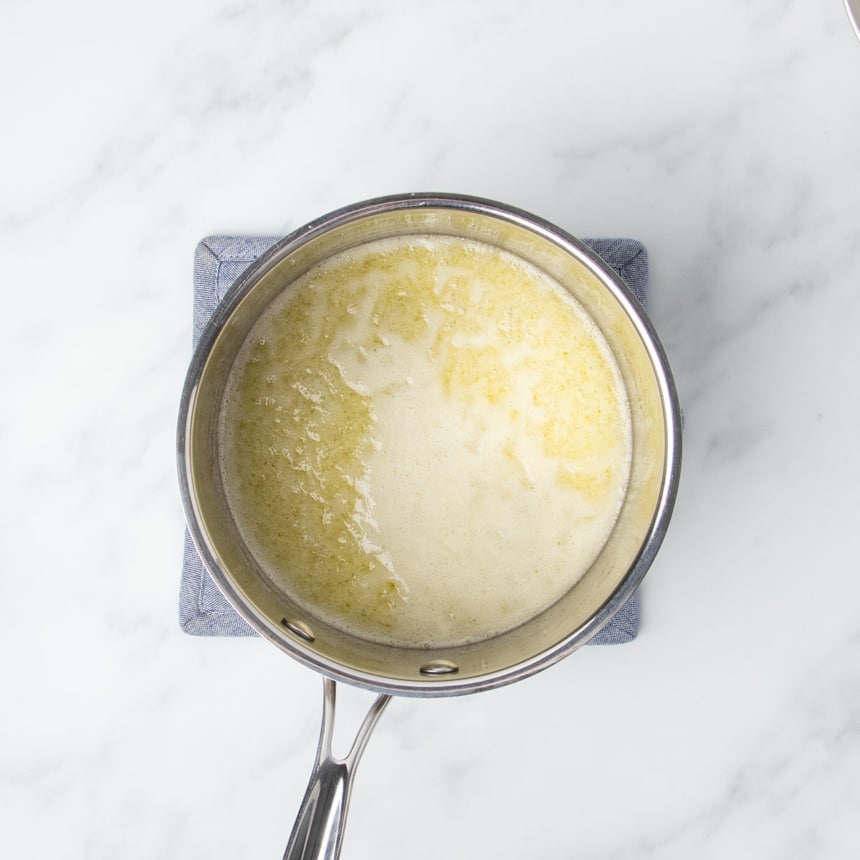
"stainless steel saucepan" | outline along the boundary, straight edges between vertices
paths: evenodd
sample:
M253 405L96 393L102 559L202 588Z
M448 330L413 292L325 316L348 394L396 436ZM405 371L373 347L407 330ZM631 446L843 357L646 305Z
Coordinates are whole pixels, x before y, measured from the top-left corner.
M664 538L679 480L681 436L678 399L665 354L643 309L614 272L586 246L550 223L525 212L485 199L439 194L407 194L358 203L315 220L278 242L240 277L211 320L195 351L182 395L178 432L179 476L187 520L195 544L215 582L242 617L265 638L324 677L324 712L316 765L284 858L338 857L354 771L372 729L392 694L415 696L451 696L487 690L525 678L553 664L585 643L607 624L640 583ZM228 506L220 466L218 423L227 375L248 332L270 302L310 268L337 253L380 238L438 234L477 240L506 250L550 274L574 295L600 328L614 353L630 404L633 431L631 477L616 525L599 555L585 575L555 604L514 630L457 647L397 647L368 641L330 624L271 582L240 535ZM379 693L346 760L335 760L330 750L337 680Z

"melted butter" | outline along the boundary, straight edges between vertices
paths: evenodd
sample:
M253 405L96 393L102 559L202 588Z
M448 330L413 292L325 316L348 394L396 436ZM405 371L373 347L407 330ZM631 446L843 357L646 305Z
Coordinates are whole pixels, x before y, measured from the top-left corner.
M446 237L382 240L337 256L305 275L270 307L252 330L232 370L222 415L223 469L230 503L240 531L272 581L331 622L372 639L392 644L453 644L483 638L519 625L558 600L586 572L611 532L627 487L630 455L630 416L611 351L593 323L566 291L541 272L496 248Z

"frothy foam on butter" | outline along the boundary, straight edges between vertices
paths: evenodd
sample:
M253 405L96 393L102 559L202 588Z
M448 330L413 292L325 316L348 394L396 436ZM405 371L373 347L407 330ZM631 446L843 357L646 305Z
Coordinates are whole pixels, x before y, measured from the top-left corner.
M381 240L343 253L307 273L272 304L250 333L231 371L221 418L223 479L240 532L270 578L299 602L338 626L383 643L445 645L481 639L519 625L560 599L591 565L610 534L626 490L630 461L630 417L620 377L605 338L569 293L541 271L496 248L447 236Z

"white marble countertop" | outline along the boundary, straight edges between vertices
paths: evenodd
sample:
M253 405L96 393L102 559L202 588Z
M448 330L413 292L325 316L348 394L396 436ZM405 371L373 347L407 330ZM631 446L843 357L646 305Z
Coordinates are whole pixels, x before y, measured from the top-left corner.
M343 856L347 858L556 858L560 860L854 858L860 854L860 532L857 371L860 362L860 46L839 0L544 2L155 2L134 4L4 3L0 32L5 128L0 144L0 240L7 307L3 322L2 664L4 697L0 759L0 843L7 858L279 858L306 782L316 740L321 687L318 677L260 640L206 640L182 635L176 620L183 519L176 481L174 432L180 389L190 354L192 253L198 238L216 233L280 234L343 204L408 189L450 191L490 197L530 210L581 236L633 236L648 244L651 263L651 313L673 363L687 419L683 482L669 536L645 583L642 633L632 645L585 649L537 677L492 693L456 699L395 701L383 717L359 771ZM346 727L370 701L367 693L343 691Z

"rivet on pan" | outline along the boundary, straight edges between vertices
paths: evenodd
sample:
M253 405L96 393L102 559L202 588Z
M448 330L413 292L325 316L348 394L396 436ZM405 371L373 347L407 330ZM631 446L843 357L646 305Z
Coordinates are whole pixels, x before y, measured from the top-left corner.
M426 675L436 675L453 674L459 672L459 666L451 661L440 659L436 659L425 664L420 667L420 673Z
M281 619L281 624L296 635L308 642L312 642L315 640L315 636L310 627L300 621L291 621L285 617Z

